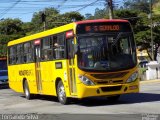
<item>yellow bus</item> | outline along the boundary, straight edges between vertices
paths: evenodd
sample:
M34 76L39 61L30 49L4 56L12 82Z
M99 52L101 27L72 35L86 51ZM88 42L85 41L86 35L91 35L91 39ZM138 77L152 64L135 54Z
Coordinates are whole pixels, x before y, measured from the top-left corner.
M75 22L62 26L48 30L35 34L11 41L8 44L8 66L9 84L10 88L17 92L24 92L27 99L31 99L35 94L46 95L50 95L57 96L60 103L65 104L69 103L72 98L76 98L80 99L95 96L107 96L108 100L118 100L119 96L123 94L130 93L134 93L139 92L139 81L137 67L136 47L131 26L129 22L125 20L111 20L102 19L98 20L87 20L83 21Z

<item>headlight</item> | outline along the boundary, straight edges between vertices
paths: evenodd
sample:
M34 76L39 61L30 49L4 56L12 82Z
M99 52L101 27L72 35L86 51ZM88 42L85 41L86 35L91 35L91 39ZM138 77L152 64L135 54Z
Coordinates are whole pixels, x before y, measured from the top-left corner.
M91 86L95 84L91 81L91 80L86 77L82 75L80 75L78 76L81 81L86 85Z
M134 82L138 77L138 72L133 73L131 76L130 76L126 82L129 83L130 82Z

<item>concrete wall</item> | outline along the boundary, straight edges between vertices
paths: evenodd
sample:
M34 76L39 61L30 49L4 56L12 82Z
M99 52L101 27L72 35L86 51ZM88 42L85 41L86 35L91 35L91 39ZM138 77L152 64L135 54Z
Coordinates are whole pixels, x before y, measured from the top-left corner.
M160 79L160 63L159 63L156 61L152 61L147 64L146 76L146 80Z

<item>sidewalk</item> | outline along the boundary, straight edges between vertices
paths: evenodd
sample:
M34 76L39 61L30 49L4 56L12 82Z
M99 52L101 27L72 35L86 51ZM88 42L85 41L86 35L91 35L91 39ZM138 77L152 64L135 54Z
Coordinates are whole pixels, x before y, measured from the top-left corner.
M153 83L160 82L160 79L157 79L153 80L144 80L139 82L143 84L144 83Z

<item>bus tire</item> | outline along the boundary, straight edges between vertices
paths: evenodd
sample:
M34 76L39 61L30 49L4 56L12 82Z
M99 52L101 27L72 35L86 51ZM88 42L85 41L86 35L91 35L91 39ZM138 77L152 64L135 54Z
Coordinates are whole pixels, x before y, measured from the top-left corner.
M27 100L28 98L28 100L32 99L32 94L31 96L30 92L27 80L25 80L24 83L23 87L25 96Z
M111 96L107 97L108 101L113 102L119 101L118 100L120 97L120 95L115 95L117 96Z
M69 103L69 98L66 97L66 94L64 86L62 82L63 81L59 81L57 87L57 95L58 99L61 104L65 105Z

